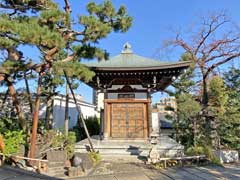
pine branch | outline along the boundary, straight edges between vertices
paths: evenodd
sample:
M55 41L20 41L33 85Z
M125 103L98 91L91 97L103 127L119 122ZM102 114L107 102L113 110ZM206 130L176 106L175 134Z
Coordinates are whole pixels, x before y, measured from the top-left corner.
M70 5L69 0L64 0L65 4L65 7L64 8L67 14L70 14L72 12L71 9Z
M0 8L13 10L16 11L24 12L28 10L50 10L50 8L48 8L42 5L30 6L32 5L19 5L13 4L15 5L10 5L2 4L1 2L0 7Z
M65 58L66 59L61 60L61 62L66 62L73 61L76 56L76 53L74 53L70 55Z
M47 62L51 62L53 60L53 56L60 50L56 47L53 48L49 50L44 52L45 53L44 58Z

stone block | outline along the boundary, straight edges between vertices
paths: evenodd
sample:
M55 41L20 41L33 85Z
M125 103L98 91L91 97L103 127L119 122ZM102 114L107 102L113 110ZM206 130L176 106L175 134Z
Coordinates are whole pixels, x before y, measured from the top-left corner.
M65 162L67 158L66 153L65 151L61 150L55 150L47 152L47 160L50 162Z
M68 170L68 176L71 177L82 176L84 173L81 167L70 167Z
M234 150L219 150L214 152L215 154L219 159L221 163L227 163L238 162L239 160L239 155L238 151Z
M88 170L92 169L93 165L94 165L93 162L88 153L75 153L73 159L73 166L82 166L82 167L84 171L88 171ZM81 160L81 163L79 164L75 162L78 161Z

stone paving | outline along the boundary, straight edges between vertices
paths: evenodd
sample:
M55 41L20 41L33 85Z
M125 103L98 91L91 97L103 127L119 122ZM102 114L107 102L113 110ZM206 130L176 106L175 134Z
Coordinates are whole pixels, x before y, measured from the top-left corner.
M2 166L4 167L0 167L0 180L57 180L57 178L47 176L39 174L29 171L27 171L20 169L8 166Z
M108 162L102 162L99 166L94 169L88 176L79 178L71 178L71 180L130 180L229 180L240 180L240 163L236 164L231 164L223 166L215 166L211 165L205 166L199 166L171 168L164 169L158 170L149 165L146 165L138 163L130 163Z
M101 162L96 168L89 173L89 175L84 177L68 178L68 180L240 180L240 163L229 164L222 166L215 166L211 165L205 166L180 167L176 168L170 168L158 170L149 165L147 165L140 163L133 163L111 162ZM0 180L41 180L45 179L50 180L55 180L58 178L54 178L33 173L9 167L0 167Z

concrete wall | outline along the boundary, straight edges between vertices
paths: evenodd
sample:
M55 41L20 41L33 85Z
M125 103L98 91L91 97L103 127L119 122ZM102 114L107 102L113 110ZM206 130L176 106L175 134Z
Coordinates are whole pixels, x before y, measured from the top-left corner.
M54 98L53 113L53 119L54 117L53 124L54 128L62 128L64 127L65 109L65 96L57 96ZM81 109L84 118L92 117L96 115L97 113L95 110L95 106L91 104L85 102L81 100L78 100L78 104ZM71 128L77 124L78 116L78 112L75 104L73 100L74 99L70 99L69 104L69 117L70 119L69 124L69 128ZM40 118L44 119L45 117L45 112L46 106L43 104L41 107L40 114Z

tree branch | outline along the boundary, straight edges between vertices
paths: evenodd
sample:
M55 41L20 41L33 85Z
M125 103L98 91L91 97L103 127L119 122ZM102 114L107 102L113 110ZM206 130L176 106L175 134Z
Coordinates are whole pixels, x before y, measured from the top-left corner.
M67 14L70 14L71 13L71 9L70 5L69 0L64 0L65 4L65 7L64 8Z
M175 39L175 41L173 41L173 44L179 45L187 51L188 53L193 54L193 51L191 47L185 42L184 41L183 39L179 39L179 35L178 33Z
M229 39L224 39L216 41L209 45L210 47L210 48L206 53L206 62L208 62L215 59L216 58L230 54L230 52L224 52L221 54L210 57L209 57L212 52L213 52L222 46L226 45L230 45L230 44L235 42L240 39L240 37L235 37L237 38Z
M13 10L15 11L19 11L24 12L31 9L35 10L39 10L44 9L44 10L48 10L50 9L44 6L39 4L35 6L27 5L15 5L17 4L11 5L6 5L1 3L0 6L0 8Z
M45 52L44 51L45 55L44 58L47 62L51 62L53 59L53 55L57 53L58 52L58 48L56 47L55 47L51 49Z
M235 55L230 56L227 58L212 65L208 68L204 75L204 78L206 78L209 74L211 72L217 67L235 58L240 57L240 53L236 53L238 54L233 54Z
M63 62L68 62L73 60L76 56L76 54L74 53L70 55L69 56L62 60L60 61Z
M218 17L212 18L210 24L209 23L208 27L209 25L207 33L205 35L201 34L202 39L200 41L197 47L194 52L194 55L196 55L201 47L210 35L213 33L224 24L230 21L224 20L223 21L219 23L214 26L214 23L218 22L218 21L220 17L219 15Z

